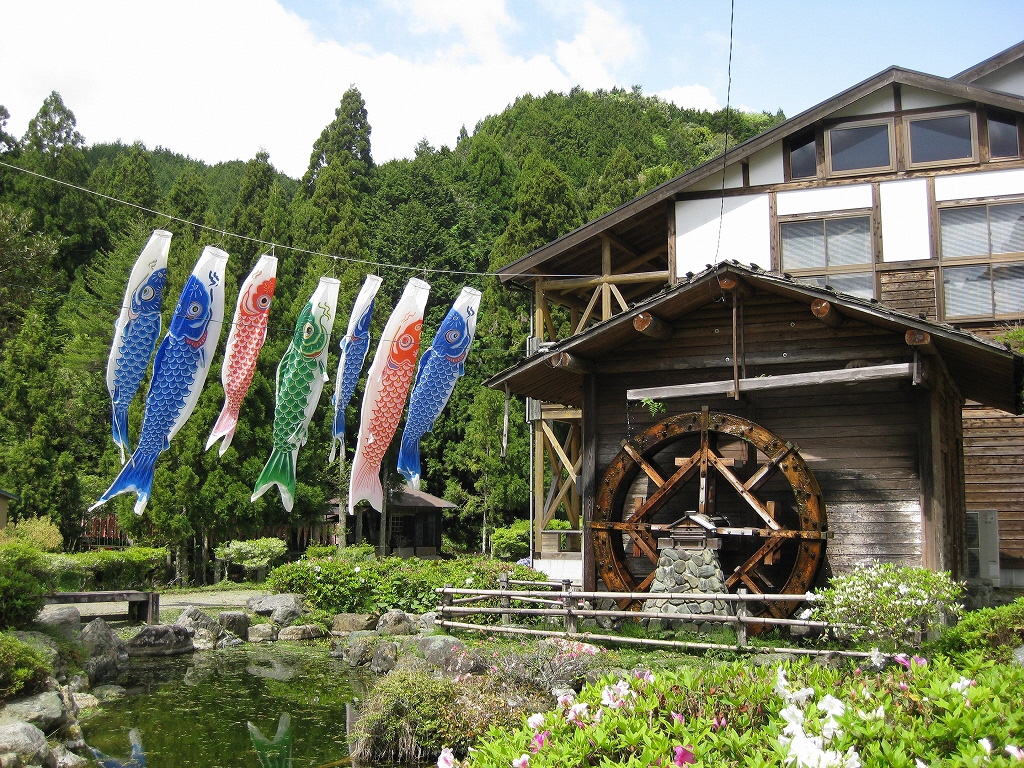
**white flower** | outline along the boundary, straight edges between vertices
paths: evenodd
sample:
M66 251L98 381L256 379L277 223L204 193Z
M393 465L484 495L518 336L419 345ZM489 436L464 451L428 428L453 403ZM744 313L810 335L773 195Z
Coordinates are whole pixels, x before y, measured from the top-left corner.
M558 697L557 702L561 707L569 707L574 703L575 699L574 694L570 692L570 693L563 694Z
M844 762L844 768L861 768L862 765L855 747L851 746L848 750Z
M929 768L929 766L920 759L916 757L915 762L915 768Z
M991 754L992 750L992 746L990 740L987 738L983 738L978 740L979 745L985 750L986 754Z
M870 657L872 665L879 667L883 666L886 657L876 648L872 648L870 652Z
M539 730L543 725L545 717L544 713L534 713L528 718L527 723L529 727L535 731Z
M776 681L774 687L774 692L780 697L785 699L789 695L788 682L784 668L780 666L777 669Z
M359 566L355 566L353 570L354 573L358 573L361 572L361 567Z
M827 717L822 724L822 738L827 742L831 741L835 735L841 736L842 732L838 725L837 721L831 717Z
M455 761L453 753L451 749L445 746L442 750L437 760L437 768L453 768Z
M530 758L528 754L523 754L520 758L516 759L511 762L512 768L528 768L529 764Z
M585 703L580 703L578 704L573 704L568 711L566 717L569 722L580 723L587 717L589 706Z
M975 681L971 679L961 676L959 681L951 684L950 688L965 695L966 689L974 685Z
M823 712L834 717L842 716L845 712L845 705L839 700L827 693L818 703L818 709Z
M809 698L813 697L815 690L811 687L806 687L804 688L792 693L786 697L787 701L791 701L801 706L803 706Z

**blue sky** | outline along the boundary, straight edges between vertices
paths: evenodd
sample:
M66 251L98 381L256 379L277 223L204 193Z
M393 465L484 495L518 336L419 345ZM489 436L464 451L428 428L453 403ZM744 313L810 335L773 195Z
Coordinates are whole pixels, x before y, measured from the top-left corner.
M151 147L161 145L210 162L249 158L263 146L279 168L296 177L304 171L312 144L350 83L359 87L367 102L377 162L409 155L421 137L436 145L453 143L461 124L469 127L527 92L636 85L686 106L713 108L726 104L729 4L721 1L514 0L379 0L375 2L296 0L107 0L98 4L68 0L0 1L0 102L13 114L8 129L20 134L50 89L61 91L89 142L139 139ZM736 0L732 103L742 108L796 114L892 64L949 76L1024 39L1024 19L1020 1L936 2L802 2L778 0Z

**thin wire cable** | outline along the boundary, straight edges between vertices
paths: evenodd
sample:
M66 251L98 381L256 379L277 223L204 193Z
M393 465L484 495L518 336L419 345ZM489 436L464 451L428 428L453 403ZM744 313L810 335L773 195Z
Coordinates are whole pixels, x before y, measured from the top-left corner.
M408 272L487 277L498 277L501 273L460 270L438 269L419 266L411 266L343 256L289 246L231 232L221 228L208 226L124 200L66 181L0 161L0 166L23 173L113 202L131 207L149 214L187 225L219 235L222 239L228 236L274 249L279 247L300 254L323 257L354 264L362 264L369 267L394 269ZM578 274L558 273L538 273L530 272L526 275L532 278L580 278L601 277L595 273Z
M724 134L725 144L722 159L723 165L721 187L721 199L718 232L714 263L718 264L724 213L725 187L726 181L728 144L729 138L731 99L731 72L733 53L735 0L731 0L730 6L729 49L727 73L727 101L725 111L725 127Z

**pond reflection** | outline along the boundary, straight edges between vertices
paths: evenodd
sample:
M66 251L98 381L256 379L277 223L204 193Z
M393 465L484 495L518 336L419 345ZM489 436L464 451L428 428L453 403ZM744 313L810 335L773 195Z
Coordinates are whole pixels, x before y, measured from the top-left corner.
M366 693L361 678L344 662L329 658L326 649L279 643L247 646L163 659L133 659L123 684L130 694L122 700L107 702L94 714L83 713L81 721L87 744L107 755L122 755L128 750L130 729L137 729L142 739L147 768L253 768L259 764L246 725L249 720L265 732L274 732L281 713L289 713L294 737L292 768L315 768L340 761L347 756L346 731L356 715L352 703Z

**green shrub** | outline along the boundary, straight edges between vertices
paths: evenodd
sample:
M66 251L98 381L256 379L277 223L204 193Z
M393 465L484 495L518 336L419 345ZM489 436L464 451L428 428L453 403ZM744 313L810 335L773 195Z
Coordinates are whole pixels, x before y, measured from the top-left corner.
M113 589L146 589L162 581L166 562L167 552L166 548L132 547L119 550L93 550L81 553L42 555L46 579L52 589L60 591L79 591Z
M871 565L859 567L849 574L834 577L829 587L821 592L816 604L815 618L835 624L852 625L844 632L856 641L863 640L887 649L899 648L914 640L915 633L927 624L942 624L947 616L957 616L961 608L956 602L963 592L962 585L952 581L948 573L878 562Z
M307 548L304 557L307 559L329 559L335 556L338 550L337 546L325 545L320 545L310 544Z
M283 558L287 551L287 546L285 542L275 537L267 537L253 540L234 540L226 543L216 548L215 553L216 558L230 563L235 563L243 567L248 575L269 568L272 563Z
M973 651L980 651L988 657L1004 662L1009 662L1016 647L1024 644L1024 596L1009 605L969 612L953 627L944 632L939 639L928 644L927 648L930 653L942 653L956 658Z
M0 545L14 541L19 541L29 545L43 552L60 552L63 547L63 538L58 527L47 517L35 517L21 520L16 523L9 523L4 529L0 529Z
M333 613L346 612L382 612L395 607L416 614L436 609L441 601L435 590L448 584L460 587L497 588L499 573L510 570L514 578L537 579L541 575L531 569L483 557L462 557L451 560L421 560L417 558L404 559L392 558L353 561L343 560L301 560L276 567L267 578L267 587L278 592L305 594L311 608Z
M36 575L41 561L41 554L25 544L13 543L0 546L0 629L25 627L32 622L45 603L44 597L48 590L45 583Z
M42 689L52 670L42 654L11 636L0 634L0 703L20 695L27 695Z
M335 559L353 562L359 562L375 559L375 549L373 545L368 543L345 546L339 550L337 546L327 545L308 545L305 555L305 559Z
M490 536L492 556L508 561L516 561L530 556L530 520L517 520L508 526L494 529ZM570 530L572 526L568 521L553 518L548 524L546 530ZM565 546L564 535L560 545Z

